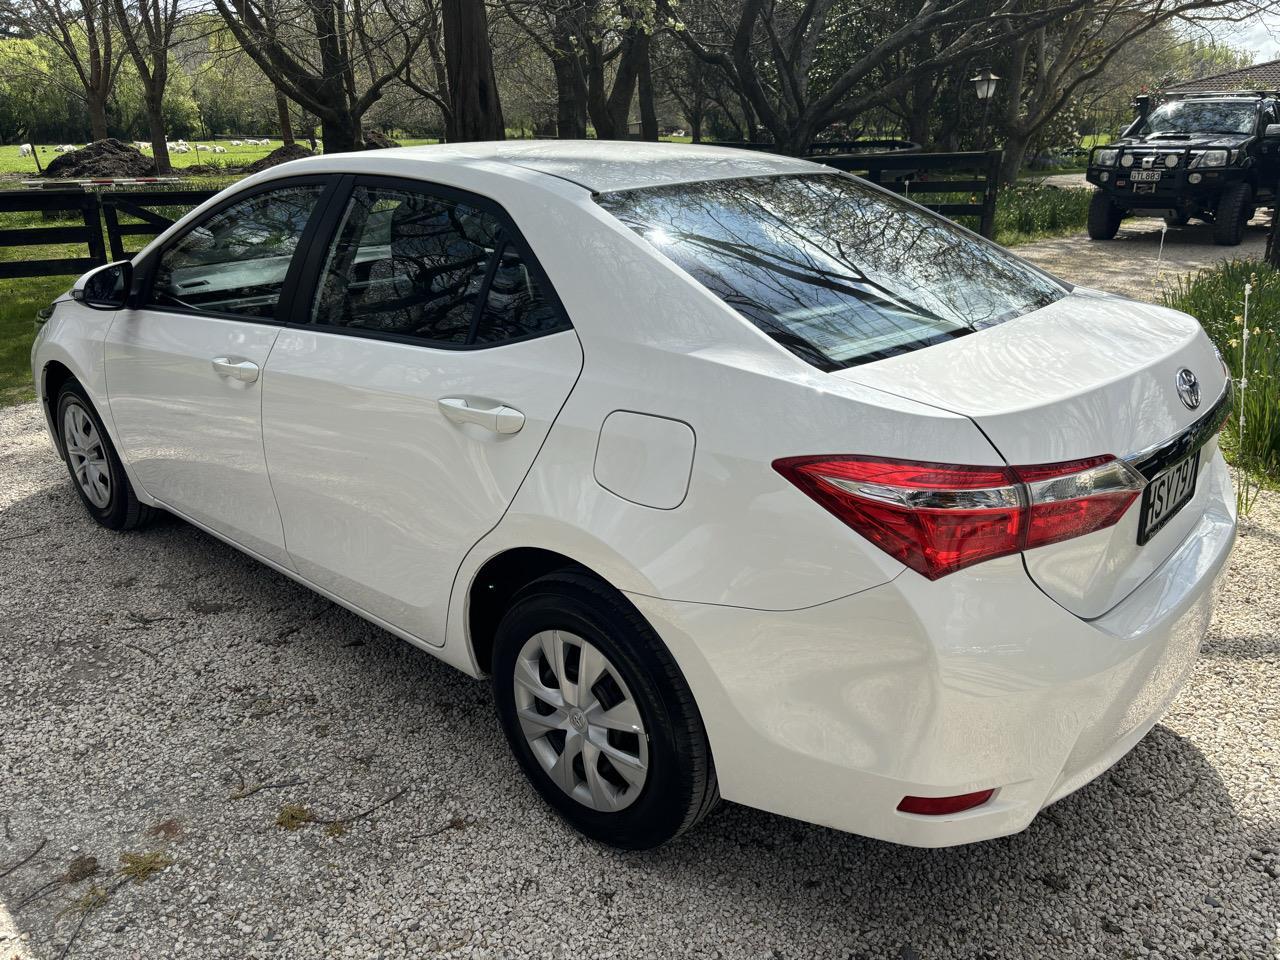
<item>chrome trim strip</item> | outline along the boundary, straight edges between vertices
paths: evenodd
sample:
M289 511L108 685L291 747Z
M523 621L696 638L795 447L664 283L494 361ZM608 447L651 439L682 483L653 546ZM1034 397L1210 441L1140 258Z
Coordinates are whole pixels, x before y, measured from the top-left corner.
M1149 481L1165 469L1205 445L1213 435L1218 432L1230 411L1233 398L1233 382L1228 379L1222 393L1207 412L1182 432L1135 453L1122 458Z

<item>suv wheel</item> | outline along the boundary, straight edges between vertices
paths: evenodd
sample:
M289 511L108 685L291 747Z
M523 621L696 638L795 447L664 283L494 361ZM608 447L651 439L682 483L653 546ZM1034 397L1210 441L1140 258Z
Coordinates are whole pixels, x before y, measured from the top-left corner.
M620 593L590 575L561 571L539 579L521 591L497 628L493 661L493 683L499 718L514 755L539 794L570 824L593 839L624 849L648 849L672 839L696 824L718 801L717 783L707 738L691 693L675 663L650 626Z
M1235 246L1242 241L1246 224L1250 218L1250 212L1252 208L1252 189L1247 183L1233 183L1228 186L1221 195L1215 211L1213 237L1215 244Z
M153 510L138 501L118 456L91 401L81 385L72 379L63 386L57 398L56 421L69 472L77 493L92 518L104 527L117 531L134 529L144 525L152 518Z
M1090 201L1087 222L1088 237L1093 240L1108 240L1113 239L1119 228L1124 212L1110 200L1109 196L1101 191L1095 191Z

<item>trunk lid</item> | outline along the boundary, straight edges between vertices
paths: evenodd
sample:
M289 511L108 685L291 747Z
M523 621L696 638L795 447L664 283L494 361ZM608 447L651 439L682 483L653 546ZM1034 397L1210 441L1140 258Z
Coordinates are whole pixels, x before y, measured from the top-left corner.
M843 370L834 375L970 417L1011 465L1045 464L1110 454L1138 465L1149 481L1194 452L1187 433L1210 414L1226 387L1226 377L1216 351L1196 320L1180 312L1078 287L1068 296L1039 310L990 329L891 358ZM1024 556L1029 574L1041 589L1074 614L1088 619L1107 612L1147 578L1181 543L1204 511L1209 492L1201 474L1191 499L1143 544L1137 543L1144 498L1138 498L1116 525L1093 533L1027 551ZM1185 368L1199 380L1199 403L1193 410L1179 397L1178 376ZM1197 434L1193 446L1204 444L1197 473L1207 470L1217 444Z

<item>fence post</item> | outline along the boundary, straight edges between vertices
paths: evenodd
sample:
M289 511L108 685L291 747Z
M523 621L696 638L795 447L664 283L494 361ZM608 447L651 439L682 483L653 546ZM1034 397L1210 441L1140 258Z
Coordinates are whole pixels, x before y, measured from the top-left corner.
M980 219L980 234L989 239L994 239L997 196L1000 183L1000 175L1002 155L1002 151L998 149L988 150L985 168L986 183L983 200L983 207Z
M122 239L119 229L118 211L108 197L103 197L100 201L104 220L106 225L107 240L110 248L112 262L125 259Z
M85 200L82 208L85 227L88 231L87 244L90 258L101 264L109 263L103 237L103 229L100 198L96 192L90 191L85 193Z

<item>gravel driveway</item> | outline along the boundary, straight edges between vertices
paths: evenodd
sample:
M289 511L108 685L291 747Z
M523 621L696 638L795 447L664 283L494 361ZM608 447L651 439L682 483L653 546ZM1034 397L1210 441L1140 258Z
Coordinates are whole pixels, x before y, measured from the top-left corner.
M116 535L93 526L80 507L32 405L0 412L0 958L507 957L570 958L982 958L1171 957L1275 958L1280 914L1280 600L1273 586L1280 548L1280 498L1266 498L1246 525L1204 657L1169 715L1114 771L1050 809L1021 835L965 848L931 851L895 847L725 804L690 836L655 853L623 855L586 842L555 819L520 778L494 721L489 690L181 522L170 520L144 533Z
M1255 218L1247 228L1243 242L1237 247L1217 246L1212 243L1212 225L1195 221L1183 227L1169 228L1165 236L1163 254L1160 249L1162 219L1136 216L1125 220L1113 241L1092 241L1082 234L1047 239L1016 246L1014 252L1050 272L1073 282L1126 295L1136 299L1161 302L1161 293L1173 284L1178 274L1189 274L1228 259L1260 259L1264 254L1270 218L1264 213Z

